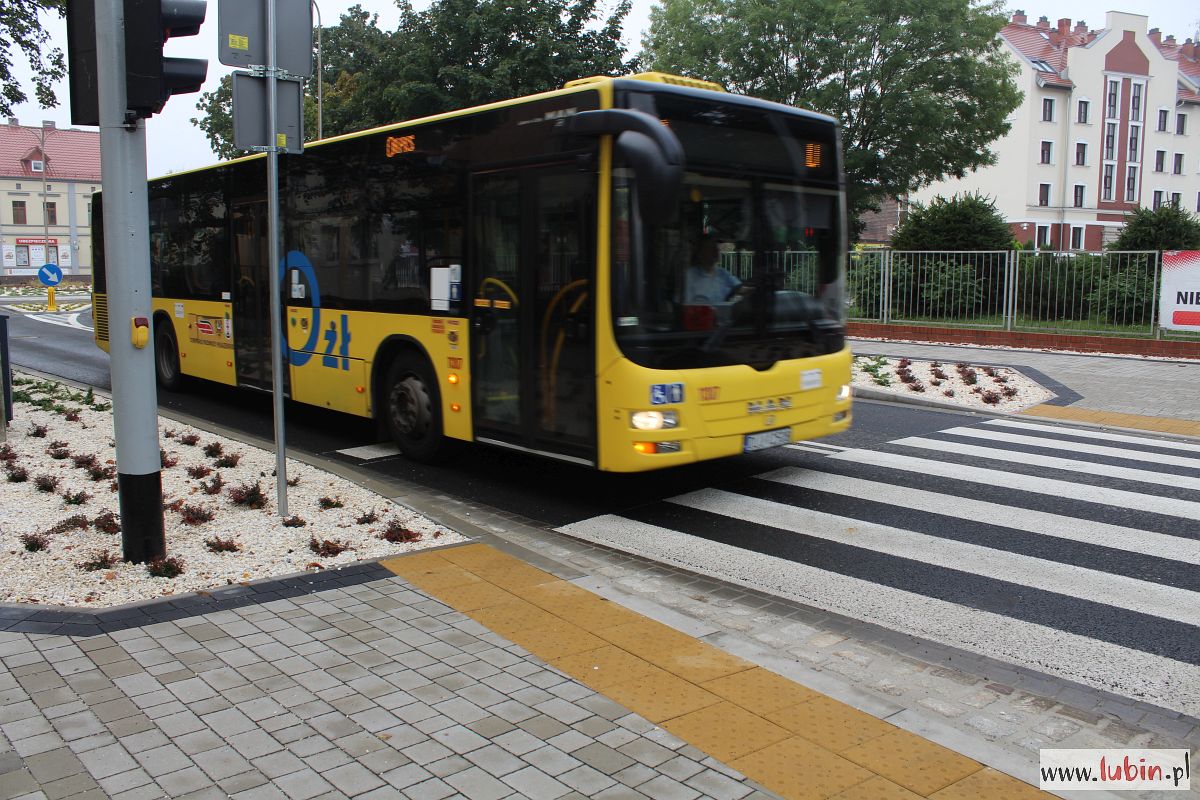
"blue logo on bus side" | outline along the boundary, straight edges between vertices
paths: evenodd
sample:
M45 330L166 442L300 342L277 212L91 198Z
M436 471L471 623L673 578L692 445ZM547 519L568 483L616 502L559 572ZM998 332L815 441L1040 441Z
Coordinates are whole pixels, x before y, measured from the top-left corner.
M289 251L280 262L280 282L285 286L289 268L298 270L310 286L313 317L308 338L300 351L293 350L287 345L288 338L284 337L283 343L288 352L288 358L291 365L298 367L305 365L311 359L321 332L320 294L314 268L305 255L299 251Z
M670 384L654 384L650 386L650 402L652 405L675 404L684 402L684 383L672 383Z

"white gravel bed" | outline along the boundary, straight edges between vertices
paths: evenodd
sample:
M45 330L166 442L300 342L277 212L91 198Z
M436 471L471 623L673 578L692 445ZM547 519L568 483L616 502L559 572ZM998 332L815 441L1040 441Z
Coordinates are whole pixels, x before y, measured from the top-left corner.
M902 358L855 356L852 367L852 386L872 389L952 404L971 409L1005 412L1016 412L1053 398L1053 393L1012 368L975 366L965 362L920 361ZM901 376L906 372L911 379L906 382Z
M879 337L851 337L860 342L875 342L953 348L966 348L978 350L993 350L1017 353L1038 353L1052 355L1088 356L1102 358L1113 358L1190 363L1200 360L1200 356L1194 357L1089 351L1050 348L1020 347L997 344L987 344L963 342L949 342Z
M81 392L18 375L15 390L28 393L34 401L52 395L64 410L44 410L24 402L14 402L14 419L8 430L7 445L0 445L0 601L100 607L213 588L309 570L329 569L362 560L401 554L431 546L464 541L461 535L440 527L415 512L341 478L289 459L288 511L306 523L303 527L286 527L275 513L275 453L168 420L159 419L160 444L168 459L178 463L162 469L167 555L183 561L183 572L174 578L152 577L145 566L120 562L121 534L101 532L95 521L106 512L119 513L115 479L101 473L116 471L111 412L86 404ZM259 510L234 504L230 490L258 483L266 502ZM223 453L240 455L236 466L218 466L203 447L219 443ZM331 540L347 547L339 555L319 554L310 547L310 539ZM392 543L380 537L389 526L409 530L416 541ZM90 571L80 565L106 553L117 557L115 564ZM236 552L214 552L205 542L218 539L232 541L241 549ZM184 522L184 513L196 509L212 513L212 520L191 524ZM86 465L76 466L73 458L95 455L98 480L93 480ZM21 537L44 535L46 548L31 553ZM55 527L81 514L88 527L54 531ZM42 475L58 483L52 491L40 491L35 484ZM225 485L214 495L203 490L218 474ZM50 454L55 442L64 444L69 456L57 459ZM189 476L188 467L213 470L204 478ZM25 469L27 480L13 483L13 468ZM80 505L67 503L67 495L85 494ZM104 409L109 399L96 396L94 406ZM39 425L45 428L44 436L33 435Z

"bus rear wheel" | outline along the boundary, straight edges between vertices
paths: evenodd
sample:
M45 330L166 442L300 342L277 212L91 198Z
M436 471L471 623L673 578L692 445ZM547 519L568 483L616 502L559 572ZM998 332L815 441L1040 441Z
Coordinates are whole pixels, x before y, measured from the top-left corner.
M434 461L443 449L445 438L442 432L440 400L431 368L425 359L415 354L406 353L397 357L389 369L385 394L384 420L389 433L405 456L414 461L427 463Z
M171 323L160 320L155 326L155 369L158 385L169 391L175 391L179 389L182 383L182 375L178 347Z

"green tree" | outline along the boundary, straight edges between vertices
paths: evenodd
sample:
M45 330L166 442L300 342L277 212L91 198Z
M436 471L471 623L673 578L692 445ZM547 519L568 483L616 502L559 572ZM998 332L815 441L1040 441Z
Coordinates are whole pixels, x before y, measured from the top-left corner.
M1140 208L1125 216L1125 224L1119 235L1108 247L1112 250L1200 250L1200 217L1174 205L1168 204L1153 210Z
M897 250L1009 250L1013 240L1008 224L991 199L979 193L956 195L948 199L940 196L934 197L927 205L913 202L905 219L894 231L890 244Z
M52 85L66 75L65 59L61 49L48 47L50 36L42 27L40 15L50 13L63 15L63 0L0 0L0 116L11 116L14 107L29 100L28 95L14 76L13 45L21 51L31 70L34 95L41 108L49 108L58 105Z
M842 122L851 217L855 219L888 196L902 196L946 176L961 177L970 170L995 162L987 145L1010 130L1006 119L1023 97L1014 80L1018 69L1001 52L998 34L1006 19L999 2L974 3L969 0L663 0L651 10L651 28L644 38L642 59L653 68L721 82L731 90L830 114Z
M417 12L407 0L400 0L401 18L396 32L379 30L377 18L356 5L343 15L338 25L323 31L324 133L326 137L560 87L566 81L592 75L617 75L629 72L637 62L625 60L620 27L630 8L629 0L622 0L607 18L600 17L596 0L545 0L535 3L510 3L499 0L436 0L425 10ZM238 153L232 146L231 92L223 84L214 91L200 96L200 116L192 121L205 131L215 151L224 158ZM306 103L315 99L315 89L310 89Z

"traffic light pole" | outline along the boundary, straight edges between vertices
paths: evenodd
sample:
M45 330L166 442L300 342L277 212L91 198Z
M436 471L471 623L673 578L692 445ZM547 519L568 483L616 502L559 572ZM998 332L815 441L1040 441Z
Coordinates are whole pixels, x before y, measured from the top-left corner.
M272 375L274 430L276 449L276 482L277 510L280 517L288 517L288 510L283 376L286 366L283 362L282 337L286 334L282 323L279 245L280 238L279 221L279 189L277 123L278 110L276 86L277 72L277 35L276 2L267 0L267 51L266 76L269 143L267 148L268 232L269 244L268 261L270 300Z
M161 474L153 346L150 340L152 315L149 252L145 124L142 119L126 123L124 8L123 0L95 0L103 206L105 224L104 251L109 309L111 375L123 560L138 563L166 556L161 485Z

